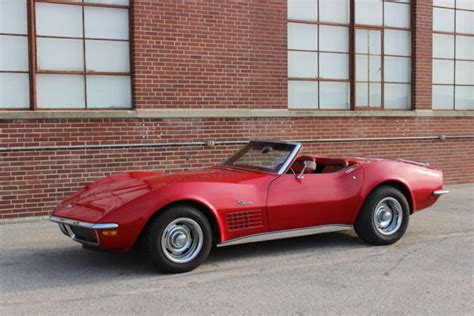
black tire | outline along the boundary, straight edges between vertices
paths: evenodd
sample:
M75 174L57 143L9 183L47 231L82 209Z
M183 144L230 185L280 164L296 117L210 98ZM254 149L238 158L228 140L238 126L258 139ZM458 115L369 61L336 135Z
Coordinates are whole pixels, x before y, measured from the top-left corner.
M167 209L153 219L149 226L145 237L148 254L158 270L168 273L181 273L190 271L196 268L206 260L209 254L212 244L212 229L205 215L193 207L188 205L177 205ZM180 237L185 238L185 245L192 242L189 248L185 247L181 249L189 249L190 256L181 260L178 255L173 254L170 249L176 246L175 251L181 244L177 246L172 243ZM168 246L163 246L162 238L165 238L164 243ZM192 236L191 238L182 237L183 235ZM167 234L166 229L171 224ZM203 242L199 248L199 241ZM179 236L174 238L171 236ZM184 262L176 262L180 260Z
M405 196L399 190L390 186L384 185L377 188L368 196L361 209L354 225L355 231L360 238L366 242L375 245L388 245L397 242L404 234L408 226L410 213L409 208L409 204ZM382 224L382 226L377 227L377 221L384 219L382 212L387 209L390 210L397 209L399 205L402 210L393 212L391 220L387 220L383 223L389 223L394 229L390 231L390 225L385 231ZM401 219L393 214L399 214L401 212ZM376 217L375 213L381 215ZM386 218L390 218L389 214ZM385 204L388 207L384 208Z

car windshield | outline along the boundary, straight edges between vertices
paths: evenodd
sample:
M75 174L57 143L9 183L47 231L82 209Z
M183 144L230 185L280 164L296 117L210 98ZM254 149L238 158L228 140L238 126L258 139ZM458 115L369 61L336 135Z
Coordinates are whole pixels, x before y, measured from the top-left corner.
M290 156L294 156L297 144L291 143L280 143L252 141L249 143L223 163L224 166L232 166L261 171L276 173L284 166L286 161L290 159Z

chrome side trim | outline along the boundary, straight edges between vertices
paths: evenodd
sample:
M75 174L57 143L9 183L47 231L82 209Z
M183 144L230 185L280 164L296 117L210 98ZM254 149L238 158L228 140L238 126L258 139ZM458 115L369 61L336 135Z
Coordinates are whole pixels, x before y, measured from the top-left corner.
M292 151L285 162L284 163L281 167L278 172L278 175L281 175L285 173L290 166L290 165L293 161L297 155L300 150L302 146L302 144L300 143L288 142L288 144L296 145Z
M277 239L290 238L310 235L324 233L334 232L348 230L353 227L350 225L336 224L338 225L324 225L302 228L285 230L281 231L260 233L247 236L241 237L226 241L217 245L217 247L221 247L240 244L257 242L273 240Z
M54 216L50 216L50 221L60 224L64 224L83 227L86 228L98 230L110 229L114 229L119 227L119 225L115 223L111 223L97 224L86 222L68 219Z
M444 195L449 193L449 191L444 189L440 190L438 190L433 192L432 194L435 196L439 196Z

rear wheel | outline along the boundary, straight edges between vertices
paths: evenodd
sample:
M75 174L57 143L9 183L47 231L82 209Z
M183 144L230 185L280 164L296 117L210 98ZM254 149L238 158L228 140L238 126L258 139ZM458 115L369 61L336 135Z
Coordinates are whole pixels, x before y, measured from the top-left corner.
M366 242L375 245L386 245L394 243L400 239L404 234L407 228L409 220L409 205L407 200L403 194L398 190L390 186L380 186L373 191L364 203L354 226L359 237Z
M154 219L149 228L147 239L148 252L155 266L160 270L166 272L177 273L191 271L205 261L210 251L212 243L212 231L209 222L203 214L191 206L183 205L178 205L168 209Z

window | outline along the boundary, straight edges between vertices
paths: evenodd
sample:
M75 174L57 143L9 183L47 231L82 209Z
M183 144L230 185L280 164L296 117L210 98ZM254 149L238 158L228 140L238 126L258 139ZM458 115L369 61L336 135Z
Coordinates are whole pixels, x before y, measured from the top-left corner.
M0 26L2 48L7 47L7 54L2 54L1 62L2 88L0 108L76 109L117 108L131 108L131 96L129 29L129 0L93 0L49 1L38 0L32 1L0 0L2 19ZM26 94L12 97L7 91L21 85ZM30 30L34 30L29 43L27 34L28 24ZM28 86L29 81L34 83L34 88L30 94ZM16 76L16 81L4 76ZM4 86L4 81L16 87ZM28 20L27 15L33 17ZM9 100L15 97L18 100ZM30 70L28 64L32 65Z
M27 13L27 0L0 0L0 103L0 108L7 106L14 109L29 108L30 101L29 82L28 36ZM17 93L9 93L14 90Z
M433 109L444 110L474 110L474 1L468 0L455 0L447 1L435 0L433 11L433 101Z
M381 0L355 0L352 8L349 0L288 0L288 105L290 109L339 109L362 108L411 109L411 51L410 0L385 1ZM351 102L351 85L354 90ZM354 16L354 20L351 24L350 16ZM350 50L352 40L354 49Z
M349 78L349 0L336 0L332 1L316 0L288 0L288 7L288 92L289 108L298 109L349 109L349 93L350 89Z
M355 80L355 107L369 107L389 109L411 109L411 43L410 20L410 1L355 0Z

